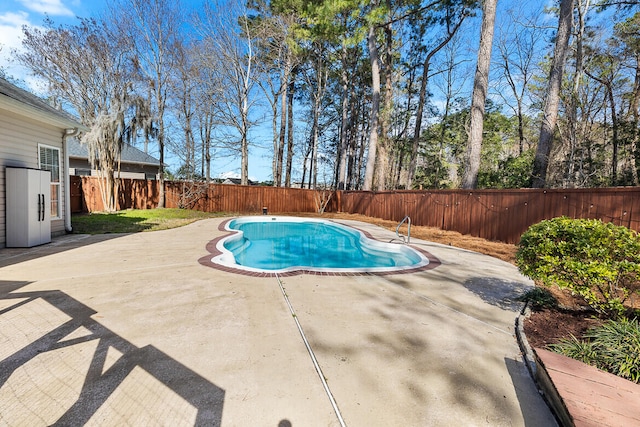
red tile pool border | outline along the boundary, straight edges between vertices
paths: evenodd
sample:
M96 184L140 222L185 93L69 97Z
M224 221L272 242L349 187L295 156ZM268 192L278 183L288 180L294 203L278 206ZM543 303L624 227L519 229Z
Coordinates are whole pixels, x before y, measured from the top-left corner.
M222 271L253 277L289 277L304 274L320 276L381 276L413 273L430 270L437 267L441 264L440 260L430 253L420 248L410 245L411 248L419 252L426 257L430 262L426 265L414 268L394 271L372 272L360 272L320 271L308 270L303 268L279 273L261 272L256 272L220 265L211 261L212 258L222 254L217 248L217 243L233 233L225 229L226 224L234 218L230 218L220 223L217 230L227 232L227 233L214 239L207 243L206 248L209 254L200 258L198 261L201 265ZM360 229L350 225L348 226L360 230L368 239L377 240L368 232Z

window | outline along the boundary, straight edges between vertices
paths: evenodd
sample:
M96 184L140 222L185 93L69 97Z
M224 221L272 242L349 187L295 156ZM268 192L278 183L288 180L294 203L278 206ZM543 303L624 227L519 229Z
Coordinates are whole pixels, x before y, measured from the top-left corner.
M60 184L61 180L60 173L60 149L43 145L39 145L39 161L40 169L50 171L51 175L51 217L56 218L60 217Z

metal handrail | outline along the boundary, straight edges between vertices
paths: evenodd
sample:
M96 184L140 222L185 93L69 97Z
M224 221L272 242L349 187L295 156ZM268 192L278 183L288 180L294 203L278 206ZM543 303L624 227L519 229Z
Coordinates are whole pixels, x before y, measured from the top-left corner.
M396 235L403 240L403 243L408 244L410 243L410 238L411 220L409 216L405 216L401 222L400 222L396 228ZM401 235L399 232L399 230L402 225L405 221L407 222L408 226L407 233L407 237L405 241L405 236Z

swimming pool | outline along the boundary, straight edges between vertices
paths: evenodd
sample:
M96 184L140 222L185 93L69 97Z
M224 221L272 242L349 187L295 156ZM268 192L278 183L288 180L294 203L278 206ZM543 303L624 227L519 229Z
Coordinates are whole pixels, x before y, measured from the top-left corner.
M217 242L216 247L221 254L210 260L216 264L248 271L277 273L295 270L345 272L388 272L419 268L429 264L429 259L423 254L408 246L395 243L386 243L367 238L360 230L330 221L319 219L270 216L266 217L244 217L233 219L226 224L225 229L235 233Z

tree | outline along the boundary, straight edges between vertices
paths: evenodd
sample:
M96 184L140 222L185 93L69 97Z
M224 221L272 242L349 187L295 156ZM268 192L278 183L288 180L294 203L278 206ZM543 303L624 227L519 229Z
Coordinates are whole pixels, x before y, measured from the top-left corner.
M157 138L159 157L159 196L158 207L163 208L165 204L164 177L165 151L168 130L166 113L170 87L169 83L177 65L177 46L181 44L181 27L183 23L179 18L183 15L179 1L169 0L119 0L111 5L110 9L112 22L118 28L120 38L128 41L131 45L134 64L139 75L140 86L138 90L143 94L150 93L154 120L157 126Z
M380 96L381 85L380 78L380 60L376 37L376 27L372 24L369 28L367 38L367 43L371 66L371 83L372 97L370 111L369 128L369 145L363 187L364 192L373 190L375 168L377 156L379 124Z
M52 21L46 20L44 30L24 27L24 52L15 54L21 62L48 83L51 94L69 104L78 114L82 123L91 129L81 139L88 146L89 158L93 168L99 170L101 194L105 210L112 211L116 209L118 183L116 175L119 169L120 153L125 142L130 141L138 128L143 127L148 131L151 124L144 120L145 104L134 92L132 83L133 71L130 67L131 61L126 44L126 40L116 37L116 31L106 23L83 18L79 25L54 27Z
M440 188L454 188L459 185L457 176L458 166L462 163L468 136L469 113L470 109L467 97L459 97L451 100L447 94L449 105L445 107L444 113L439 120L427 127L423 133L420 155L421 159L417 168L413 187ZM446 90L453 90L453 86L449 86Z
M205 46L200 43L196 43L192 52L195 57L197 77L197 87L195 115L195 119L198 124L198 136L200 141L201 155L201 170L200 174L205 178L208 183L211 179L211 170L212 150L214 146L213 142L215 127L219 124L217 115L218 107L218 102L222 97L222 89L221 78L216 69L215 64L211 64L208 60L209 52L205 51Z
M259 0L251 3L250 8L258 15L250 17L251 31L255 34L256 66L261 77L257 79L271 107L273 152L272 163L273 186L280 186L285 175L285 186L289 186L291 178L291 168L293 153L293 137L289 138L289 146L287 152L287 167L284 166L285 144L289 134L293 132L293 115L292 104L296 75L295 71L299 61L298 56L299 50L297 37L299 32L300 23L298 3L291 4L287 0L266 2ZM280 122L278 128L278 101L280 105Z
M337 186L344 188L347 177L348 163L347 158L350 108L349 98L352 93L348 73L359 56L350 54L359 52L359 44L363 39L363 34L357 30L363 27L364 20L356 13L362 5L354 0L346 0L342 2L280 0L272 2L272 9L279 13L297 17L295 24L288 29L293 40L294 65L290 76L308 77L302 83L299 90L292 80L286 92L295 87L297 91L307 89L307 93L297 93L298 101L306 101L311 111L319 108L332 78L339 75L341 83L340 90L340 129L338 136L339 141L335 148ZM317 145L312 132L309 155L310 165L314 167L318 164L313 154ZM320 122L320 116L331 116L320 110L310 116L313 123ZM289 173L292 150L287 151L287 173ZM286 126L290 132L293 128L292 123L289 119ZM287 116L292 114L291 109L287 107ZM313 129L319 129L318 125L312 125ZM315 70L310 75L306 70ZM340 62L334 61L339 56ZM285 140L281 134L281 141ZM283 115L285 106L283 102Z
M313 60L304 74L304 78L311 102L311 126L309 138L309 181L308 188L316 188L317 183L318 165L318 153L320 141L322 105L326 90L328 76L328 72L326 56L326 46L321 39L317 39L311 45L308 51Z
M540 42L543 36L542 28L536 21L540 15L536 13L534 17L526 18L524 23L520 24L521 16L517 11L509 11L511 19L506 25L501 28L500 35L497 45L501 61L497 64L501 77L505 81L509 91L500 88L497 93L516 116L518 121L518 154L522 155L527 148L528 139L525 133L526 127L526 108L533 102L527 102L529 91L529 87L535 75L537 64L540 60Z
M585 54L585 49L586 27L587 15L591 4L589 0L574 0L576 3L575 8L576 22L574 25L574 62L575 66L572 85L569 95L566 118L568 122L568 130L567 135L569 143L569 149L567 165L567 170L565 174L565 182L563 186L569 186L574 175L575 161L579 135L578 128L580 120L578 116L580 100L580 94L581 88L584 82L585 68L584 64Z
M462 184L463 188L469 189L477 187L477 177L480 166L480 158L482 143L482 135L484 119L485 105L487 97L488 87L489 71L491 60L491 55L496 13L497 0L483 0L482 5L482 12L483 14L477 65L476 70L472 98L469 136L466 160Z
M254 94L255 79L253 41L253 34L245 7L232 8L230 4L208 3L204 6L199 26L205 48L208 53L207 60L212 68L217 70L221 87L220 98L217 103L218 107L217 116L222 127L226 128L227 133L223 138L227 148L241 155L241 185L248 185L249 131L255 123L251 116L251 110L255 103Z
M611 80L616 76L612 73L616 70L612 70L599 77L587 70L587 75L599 83L604 86L610 109L610 116L612 124L612 155L611 164L610 185L615 187L618 183L618 166L619 140L619 132L620 128L617 108L616 107L616 99L614 95L613 88L614 82ZM613 58L608 57L609 61ZM606 64L605 66L612 64Z
M433 26L444 27L444 33L438 38L429 47L423 62L420 82L419 97L417 103L417 111L415 115L415 122L410 157L410 163L408 167L408 175L406 188L411 188L418 161L418 153L421 137L423 117L428 98L428 93L427 89L430 75L430 69L433 58L437 54L451 42L470 12L470 6L463 1L459 4L455 2L445 2L434 12L425 19L419 19L419 17L413 17L412 21L416 21L416 27L418 42L417 51L425 49L422 46L427 26Z
M517 151L518 141L517 125L518 121L517 117L508 118L500 111L501 105L493 102L488 97L484 116L483 137L481 160L478 175L478 188L521 188L530 186L530 172L533 153L530 149L522 154Z
M355 125L357 120L354 116L355 105L357 101L354 95L357 83L353 81L362 54L361 43L364 39L363 20L354 11L358 11L359 3L355 0L347 0L339 2L325 2L319 3L309 2L303 17L309 21L318 23L310 28L310 38L316 40L320 39L325 43L327 52L332 50L339 51L338 55L329 53L325 55L325 59L331 59L339 57L339 62L333 66L338 69L334 75L328 74L327 78L336 77L336 89L340 95L339 103L340 107L336 109L340 116L339 120L338 141L335 148L336 187L342 189L347 188L350 174L349 160L354 158L349 156L349 151L354 149L356 131L351 126ZM330 69L330 65L324 68Z
M533 176L532 187L537 188L542 188L546 185L547 173L555 128L557 122L563 73L568 50L572 26L573 0L561 0L560 4L558 28L555 40L554 54L549 75L540 134L532 171Z
M632 83L630 90L628 107L624 117L628 131L633 153L632 168L633 183L637 186L640 173L640 131L639 127L640 123L640 38L637 36L640 31L640 12L636 12L634 15L623 21L618 23L614 27L614 34L623 66L627 68L632 75L631 79Z
M341 112L340 125L339 144L336 157L337 158L336 165L338 170L337 177L337 188L343 190L348 188L349 174L349 150L351 145L349 140L350 102L355 102L352 96L354 90L352 85L350 85L349 70L353 67L351 63L357 63L358 55L352 55L350 58L350 54L359 51L352 46L351 47L346 34L341 41L340 52L340 81L341 85L340 100ZM348 27L348 14L343 12L343 21L345 32Z
M182 161L182 166L176 174L182 179L191 180L197 177L201 179L202 175L198 171L198 157L199 151L196 146L196 139L194 130L199 87L199 77L196 53L190 48L185 45L177 45L176 50L176 71L170 83L170 103L168 104L175 113L177 121L182 130L183 138L176 138L174 145L174 151Z
M465 63L469 60L460 58L459 51L464 48L460 33L443 49L443 59L433 74L441 76L434 81L434 97L445 100L441 111L434 111L439 122L432 128L433 136L428 139L429 149L435 157L433 175L436 176L429 188L447 188L458 184L458 165L462 164L464 159L458 157L468 139L468 100L463 95L470 72L469 68ZM451 135L458 132L459 137L452 141ZM460 117L465 110L467 114ZM455 132L453 128L458 128Z

